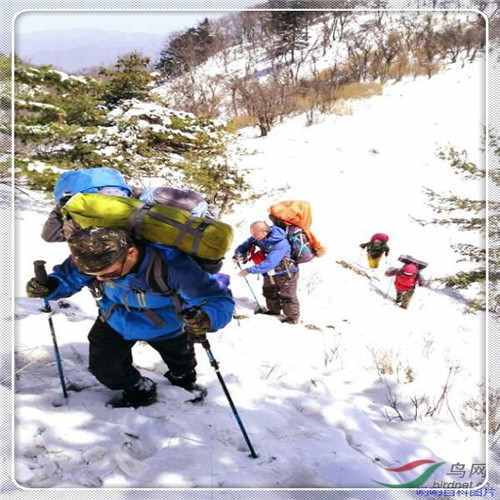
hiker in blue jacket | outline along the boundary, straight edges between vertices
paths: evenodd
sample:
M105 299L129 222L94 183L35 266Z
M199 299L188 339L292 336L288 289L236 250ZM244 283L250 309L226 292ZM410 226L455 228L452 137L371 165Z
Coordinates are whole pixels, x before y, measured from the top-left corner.
M156 383L144 376L132 365L131 349L137 340L146 341L159 353L169 369L165 375L171 383L189 390L196 390L196 362L193 344L204 340L206 332L219 330L230 322L234 309L234 302L230 292L222 280L203 271L192 258L172 247L133 241L127 232L119 229L99 228L78 231L68 240L71 256L49 274L49 284L43 286L34 277L26 284L29 297L45 297L52 300L71 296L86 286L90 288L98 304L99 316L89 333L89 369L101 383L113 390L123 389L121 398L110 402L112 406L145 406L156 402Z
M300 307L297 295L297 288L299 272L297 264L291 258L291 248L285 230L275 225L271 226L264 221L256 221L250 226L251 237L237 247L233 259L241 263L247 263L249 254L255 247L259 248L263 255L263 260L241 271L239 276L244 276L248 274L264 274L263 294L266 300L267 309L266 314L279 316L282 310L284 315L281 322L294 324L299 323Z

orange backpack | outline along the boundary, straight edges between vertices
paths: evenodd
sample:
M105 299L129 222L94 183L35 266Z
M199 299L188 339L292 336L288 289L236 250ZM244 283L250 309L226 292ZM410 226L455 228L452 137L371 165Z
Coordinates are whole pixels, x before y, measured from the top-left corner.
M323 256L326 250L319 241L310 229L312 222L312 210L309 202L305 201L289 200L291 201L283 201L272 205L269 209L270 217L283 222L287 225L291 225L299 227L306 235L310 246L316 256Z

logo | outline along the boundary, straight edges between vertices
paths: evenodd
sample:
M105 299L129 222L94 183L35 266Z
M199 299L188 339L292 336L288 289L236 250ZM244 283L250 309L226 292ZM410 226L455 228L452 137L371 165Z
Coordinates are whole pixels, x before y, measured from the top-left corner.
M410 471L414 469L420 468L425 465L429 465L419 476L411 481L403 483L395 484L383 483L378 481L374 481L380 485L389 488L419 488L428 480L437 469L442 466L445 462L440 462L438 463L433 460L427 459L423 459L410 462L399 467L393 468L385 468L386 471L398 473Z

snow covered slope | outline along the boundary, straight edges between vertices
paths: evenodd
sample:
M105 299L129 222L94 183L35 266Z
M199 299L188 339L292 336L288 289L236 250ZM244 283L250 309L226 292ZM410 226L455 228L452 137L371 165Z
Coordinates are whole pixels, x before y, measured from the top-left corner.
M397 484L416 479L417 470L397 473L386 470L423 458L443 463L428 482L455 479L447 474L454 463L484 463L483 435L466 426L460 415L465 401L478 395L483 376L484 315L464 313L464 303L438 289L418 289L408 311L394 307L392 284L382 273L403 252L430 262L427 279L457 270L451 243L480 235L454 234L450 229L434 226L421 227L410 219L429 217L422 186L480 196L483 188L454 176L444 162L435 158L436 149L449 143L469 152L472 161L480 158L482 63L451 67L430 80L423 78L386 86L383 95L349 104L352 114L324 116L318 124L305 128L305 117L293 118L274 128L267 138L256 138L253 130L244 130L238 144L249 151L243 166L253 168L251 183L257 188L284 189L249 206L239 207L228 219L236 226L237 242L247 237L251 221L266 218L268 204L280 199L303 198L313 203L314 230L329 249L328 255L302 267L299 293L303 311L303 324L283 326L274 318L253 315L253 302L246 286L228 261L225 271L231 274L238 317L223 331L210 336L213 350L260 458L252 461L204 351L198 347L199 381L209 387L208 398L199 406L184 402L190 395L163 380L164 365L154 350L141 343L134 347L135 364L158 383L160 403L138 410L104 408L110 393L87 372L87 334L96 312L87 290L70 299L71 308L59 308L54 320L68 380L72 387L69 403L59 406L60 392L46 316L38 311L41 302L24 298L24 284L32 274L32 260L44 257L50 266L65 258L65 245L42 243L38 233L51 204L37 194L19 195L17 211L16 396L16 478L23 486L266 487L377 487L377 482ZM379 271L369 272L358 245L379 230L390 234L391 255ZM396 397L403 423L387 402ZM356 273L336 262L345 261L368 276ZM450 389L440 406L439 399L448 379ZM251 277L251 285L260 293L261 282ZM438 404L441 408L431 417L424 414ZM420 402L416 421L412 397Z

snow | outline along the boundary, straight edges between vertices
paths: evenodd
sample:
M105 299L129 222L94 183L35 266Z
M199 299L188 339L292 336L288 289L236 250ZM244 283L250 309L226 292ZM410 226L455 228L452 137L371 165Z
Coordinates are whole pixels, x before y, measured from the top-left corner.
M160 104L153 102L146 102L135 99L130 99L125 101L118 107L108 113L108 118L114 121L122 120L127 122L134 118L150 118L160 119L166 128L169 126L171 116L178 116L184 118L189 118L194 120L195 116L192 114L168 108Z
M35 171L39 173L42 173L48 170L55 173L63 173L67 171L53 165L49 165L43 162L39 161L31 161L31 162L27 164L26 168L30 171Z
M38 102L30 101L29 102L25 100L21 99L17 99L16 102L17 106L30 107L36 109L42 109L58 111L62 109L58 107L50 104Z
M56 74L59 78L60 82L64 82L64 81L68 80L72 82L76 82L84 84L87 84L87 80L84 76L78 75L69 75L66 73L58 70L52 69L50 71L51 74Z
M352 115L321 115L315 124L306 128L304 115L284 120L265 138L256 137L255 129L243 129L237 145L252 153L242 157L241 166L252 170L249 180L256 190L274 191L250 205L238 207L227 219L236 229L235 245L247 237L251 221L265 217L268 205L280 199L306 199L312 202L315 232L328 249L327 255L301 267L299 295L302 309L301 325L281 325L275 318L253 314L254 301L229 261L223 270L231 275L238 316L223 331L210 335L211 347L259 457L252 460L203 349L197 345L199 383L208 386L208 398L200 405L185 403L190 394L167 383L162 375L167 370L155 351L141 342L133 348L135 366L158 383L159 403L143 409L108 409L104 404L113 395L87 372L87 335L97 311L87 290L69 299L69 309L53 304L56 311L53 318L69 387L69 401L62 403L46 314L39 311L41 301L25 298L24 285L32 274L32 261L44 257L49 268L67 256L66 245L43 243L38 234L52 204L39 193L19 194L17 205L16 340L16 481L25 486L100 487L376 487L378 482L399 483L416 478L416 471L396 474L384 469L422 458L446 462L431 478L451 481L450 464L485 463L484 436L465 425L460 416L464 401L479 395L478 385L484 380L484 317L483 313L465 314L463 300L438 288L418 288L408 311L397 309L391 299L394 294L391 281L383 276L383 269L397 263L397 256L408 252L430 263L424 274L428 279L456 271L459 266L449 244L461 241L480 242L480 237L440 226L420 226L412 218L432 218L422 187L480 197L484 186L452 174L445 162L436 158L436 149L449 144L468 151L472 161L480 160L482 61L463 67L455 65L431 78L408 79L385 87L382 95L349 103ZM378 271L369 271L358 245L380 230L390 235L391 254ZM444 407L433 417L412 418L411 397L427 398L430 407L438 402L451 368L450 388ZM398 420L387 399L389 392L397 396L404 423ZM367 278L337 264L342 260L369 274ZM248 278L261 301L260 280ZM393 373L377 374L376 360ZM457 119L457 107L466 119Z

